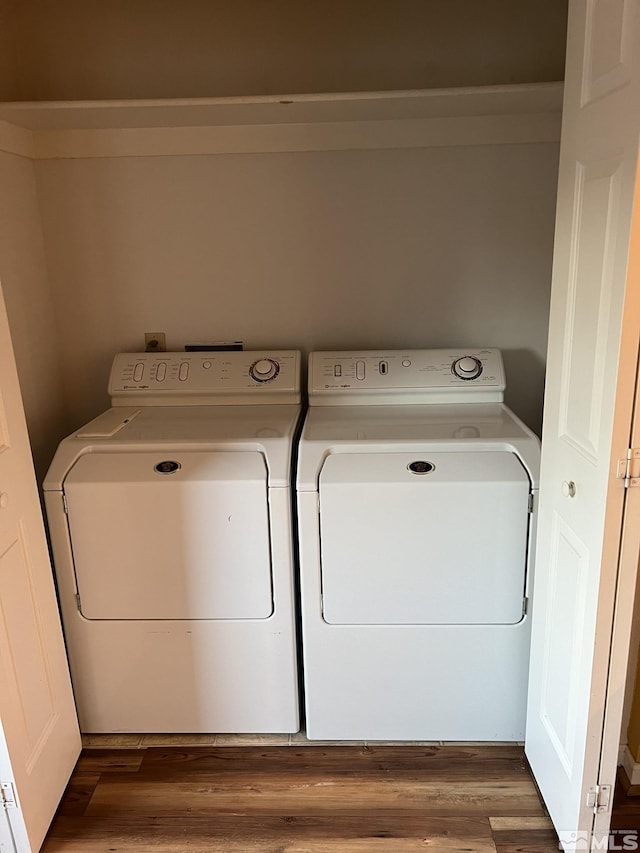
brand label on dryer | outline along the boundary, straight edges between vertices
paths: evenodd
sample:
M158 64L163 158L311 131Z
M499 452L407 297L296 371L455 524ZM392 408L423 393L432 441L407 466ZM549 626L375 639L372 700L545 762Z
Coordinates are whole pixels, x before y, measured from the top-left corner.
M180 470L181 466L179 462L171 460L166 460L156 464L154 467L155 471L161 474L172 474Z

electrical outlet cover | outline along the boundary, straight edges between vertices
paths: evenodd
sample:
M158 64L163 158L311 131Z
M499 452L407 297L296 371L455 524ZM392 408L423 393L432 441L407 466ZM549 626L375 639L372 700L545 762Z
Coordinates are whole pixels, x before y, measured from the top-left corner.
M164 332L147 332L144 334L145 344L145 352L166 352L166 336Z

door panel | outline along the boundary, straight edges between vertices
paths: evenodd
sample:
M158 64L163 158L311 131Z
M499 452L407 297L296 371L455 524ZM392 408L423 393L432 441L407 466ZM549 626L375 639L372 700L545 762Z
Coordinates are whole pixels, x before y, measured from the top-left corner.
M15 787L20 807L6 811L20 853L39 849L80 750L80 739L44 530L4 304L0 290L0 682L0 721L4 736L0 741L0 770Z
M24 525L20 523L15 533L15 539L6 552L2 554L3 578L10 577L15 581L8 585L1 601L2 612L0 640L4 647L10 667L10 680L6 687L14 693L20 705L23 739L29 747L27 754L27 767L36 759L41 737L55 721L56 711L52 672L47 650L42 647L42 618L38 601L34 596L36 583ZM38 703L31 701L33 696L38 696Z
M267 619L273 611L267 470L263 454L257 451L227 452L166 452L92 453L82 456L72 468L64 483L77 583L83 617L90 619Z
M579 699L577 694L579 665L581 653L581 640L584 630L584 605L588 572L588 552L586 547L556 513L554 517L551 544L550 576L547 599L540 605L546 611L547 617L542 684L541 714L548 736L553 742L559 758L566 772L570 774L575 761L576 731L575 707Z
M591 102L626 85L631 80L632 50L634 31L634 17L637 12L635 0L619 0L619 2L589 2L590 12L586 20L583 81L582 82L581 107L587 106Z
M620 160L591 164L578 163L576 167L575 196L576 211L572 239L574 246L570 264L562 362L564 366L562 374L560 429L559 436L582 452L590 462L597 464L600 441L601 411L599 404L603 399L607 350L610 340L609 320L614 266L611 255L615 248L614 230L618 221L622 170ZM613 343L617 345L615 329Z
M509 452L434 452L423 450L422 454L396 453L332 454L326 460L319 477L323 614L329 624L412 625L516 624L522 621L527 559L530 481L517 457ZM433 470L420 473L427 460Z
M563 128L562 132L543 435L526 746L527 755L559 835L567 850L580 849L594 827L594 809L588 789L615 782L615 761L600 765L624 492L623 483L616 479L613 459L626 453L631 415L627 395L618 386L621 364L625 299L640 126L640 71L636 54L640 38L640 4L635 0L575 0L570 6ZM630 599L619 603L619 609L633 606Z
M8 815L4 810L0 810L0 850L3 853L13 853L16 849L14 842L14 838L12 834L8 819Z

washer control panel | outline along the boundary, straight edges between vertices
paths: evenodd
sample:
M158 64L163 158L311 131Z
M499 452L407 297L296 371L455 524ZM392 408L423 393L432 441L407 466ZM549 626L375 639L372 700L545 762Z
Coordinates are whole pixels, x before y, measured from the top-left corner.
M300 353L296 351L230 351L226 352L195 352L121 353L115 356L111 372L108 391L112 399L126 398L130 404L132 398L150 398L159 397L165 399L176 398L179 405L184 403L184 398L192 397L194 402L206 401L207 397L219 402L219 398L248 396L247 403L257 402L259 397L266 396L273 402L281 402L270 398L291 395L300 397ZM155 405L166 405L156 401Z
M312 352L309 363L309 392L311 404L322 404L324 398L330 399L330 404L388 403L397 398L399 402L445 402L502 401L505 385L503 362L500 351L495 349L462 349Z

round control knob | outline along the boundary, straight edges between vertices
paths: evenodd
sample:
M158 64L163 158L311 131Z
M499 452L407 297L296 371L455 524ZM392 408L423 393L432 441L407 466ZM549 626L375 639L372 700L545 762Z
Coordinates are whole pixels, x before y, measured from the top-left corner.
M466 380L473 380L480 376L482 372L482 362L478 358L471 356L465 356L455 360L452 364L452 373L459 378Z
M278 375L280 368L278 362L270 358L263 359L259 359L250 366L249 371L251 378L258 382L267 382L274 379Z

